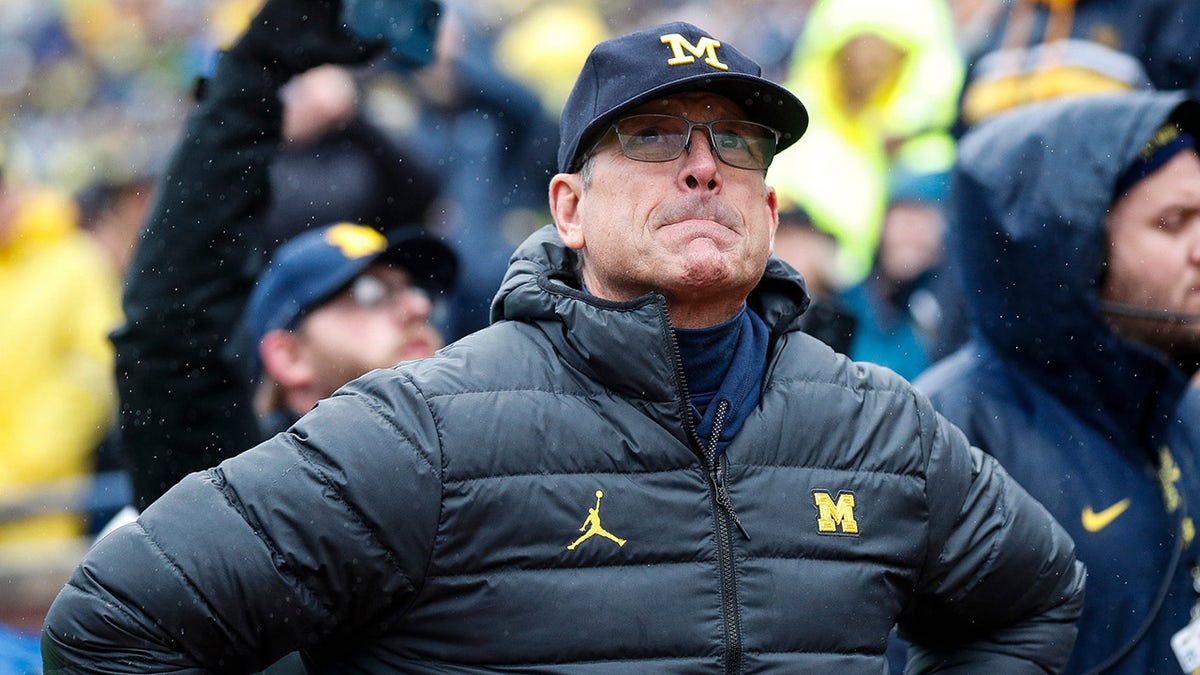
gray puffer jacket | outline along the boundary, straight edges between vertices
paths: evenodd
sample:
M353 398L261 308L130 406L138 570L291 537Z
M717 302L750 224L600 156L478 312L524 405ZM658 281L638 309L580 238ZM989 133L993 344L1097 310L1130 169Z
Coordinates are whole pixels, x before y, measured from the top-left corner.
M313 672L883 672L887 633L898 621L912 642L918 671L1053 673L1070 653L1085 575L1067 535L993 461L976 451L903 380L881 369L851 362L795 328L808 298L796 273L774 258L749 304L771 328L770 358L761 398L717 468L706 459L693 429L665 302L657 294L629 303L602 302L576 291L575 259L549 227L533 235L517 253L493 308L494 325L443 349L436 357L365 375L316 407L288 432L178 484L132 524L103 540L90 552L50 612L43 639L48 672L239 672L262 667L290 650L303 650Z

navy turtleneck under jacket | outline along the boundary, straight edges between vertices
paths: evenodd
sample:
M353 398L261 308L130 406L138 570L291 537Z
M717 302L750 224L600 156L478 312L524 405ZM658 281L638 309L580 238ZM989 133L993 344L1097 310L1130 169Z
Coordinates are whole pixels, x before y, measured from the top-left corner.
M761 319L744 304L741 311L727 322L711 327L699 329L675 329L685 379L698 437L710 444L715 419L721 417L716 446L712 456L720 457L751 412L758 404L766 366L769 330Z

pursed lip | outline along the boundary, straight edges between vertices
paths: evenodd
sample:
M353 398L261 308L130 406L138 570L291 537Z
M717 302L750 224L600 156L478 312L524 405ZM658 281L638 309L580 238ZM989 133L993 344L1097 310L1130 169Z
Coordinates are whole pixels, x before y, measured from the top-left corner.
M720 248L725 248L734 245L741 236L736 230L719 221L701 218L692 218L664 224L657 229L665 240L673 241L677 245L681 245L687 242L706 240L710 241Z
M734 225L741 221L737 213L720 201L711 199L693 199L688 199L665 206L658 215L657 229L674 225L693 225L699 227L718 226L738 234L740 229Z
M662 224L660 227L687 227L704 228L715 227L727 230L733 230L722 222L716 220L704 218L690 218Z

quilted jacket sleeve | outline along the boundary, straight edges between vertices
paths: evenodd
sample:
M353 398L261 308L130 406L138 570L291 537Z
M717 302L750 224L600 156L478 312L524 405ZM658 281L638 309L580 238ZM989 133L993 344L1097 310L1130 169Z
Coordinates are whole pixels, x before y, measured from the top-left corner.
M368 396L359 382L320 404L292 429L206 472L189 475L143 513L139 519L104 538L93 546L51 608L43 630L43 656L47 673L123 673L254 672L288 653L351 635L361 639L388 630L412 598L427 564L440 506L440 466L432 417L422 399L392 371L379 371L369 382L384 384Z
M926 488L931 522L931 551L917 600L900 623L900 635L911 642L908 673L994 672L1013 673L1056 673L1065 666L1076 637L1075 622L1082 608L1085 573L1083 564L1075 559L1073 541L1044 508L1021 488L994 459L969 445L964 435L917 397L931 440Z

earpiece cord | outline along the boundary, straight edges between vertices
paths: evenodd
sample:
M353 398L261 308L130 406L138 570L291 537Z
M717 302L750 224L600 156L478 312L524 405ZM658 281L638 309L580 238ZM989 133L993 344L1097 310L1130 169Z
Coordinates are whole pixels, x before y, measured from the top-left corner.
M1196 321L1200 321L1200 313L1182 313L1144 308L1106 301L1101 301L1099 305L1101 310L1106 313L1136 318L1166 321L1178 323L1184 323Z

